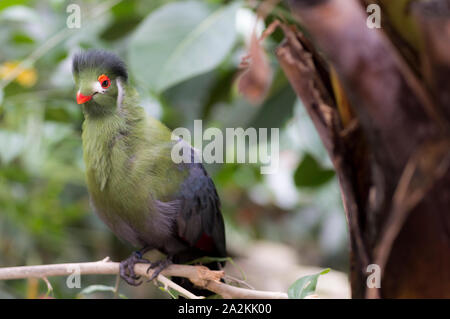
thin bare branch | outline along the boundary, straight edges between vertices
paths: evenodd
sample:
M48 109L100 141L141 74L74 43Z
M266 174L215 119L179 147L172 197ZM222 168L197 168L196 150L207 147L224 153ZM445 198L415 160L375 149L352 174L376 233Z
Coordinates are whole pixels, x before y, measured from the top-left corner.
M282 292L259 291L231 286L219 281L224 275L224 271L213 271L203 266L180 265L174 264L164 269L156 279L166 287L173 288L188 298L199 298L165 277L168 276L186 277L193 283L200 288L206 289L220 295L224 298L268 299L287 299L287 294ZM96 262L74 263L28 266L10 267L0 268L0 280L8 280L30 278L43 278L55 276L67 276L73 273L74 269L78 270L80 275L117 275L119 272L119 263L108 261L109 259ZM138 263L135 267L135 274L145 277L150 277L154 271L150 270L147 274L148 265Z

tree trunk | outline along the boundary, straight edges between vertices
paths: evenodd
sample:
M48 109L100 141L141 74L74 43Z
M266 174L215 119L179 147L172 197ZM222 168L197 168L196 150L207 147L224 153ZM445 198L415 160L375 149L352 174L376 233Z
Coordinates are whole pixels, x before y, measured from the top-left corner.
M286 38L275 53L292 86L305 105L334 164L339 180L350 233L351 251L350 278L353 298L387 298L450 297L450 67L450 0L418 1L404 1L403 11L392 10L393 1L321 0L290 0L289 4L293 13L307 33L308 37L292 26L281 24ZM367 18L366 5L370 3L378 3L382 9L382 29L369 29L366 24ZM377 289L367 284L369 264L377 264L381 270L381 285ZM401 18L407 18L408 23L398 23ZM406 25L415 30L401 30Z

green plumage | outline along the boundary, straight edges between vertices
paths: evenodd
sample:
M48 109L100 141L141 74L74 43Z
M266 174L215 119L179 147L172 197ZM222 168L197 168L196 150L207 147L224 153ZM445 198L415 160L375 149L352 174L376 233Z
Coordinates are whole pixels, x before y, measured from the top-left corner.
M127 220L137 228L144 226L143 219L145 215L141 213L147 210L152 213L152 201L149 194L162 201L170 201L186 176L186 172L175 168L170 156L170 152L173 143L170 130L157 120L147 116L142 108L137 106L136 95L133 88L125 85L125 95L119 112L101 116L91 115L89 110L92 106L87 104L83 106L86 119L83 125L83 132L82 137L88 187L96 209L105 213L110 225L114 230L116 222L119 218Z
M146 250L155 248L168 255L168 259L178 262L185 262L205 256L226 257L223 219L220 210L220 202L213 183L200 163L185 163L177 164L172 161L171 152L175 143L182 143L183 151L192 151L191 145L179 140L172 140L171 131L159 121L146 115L144 109L140 107L136 91L128 82L128 77L125 66L121 60L113 54L103 51L89 51L75 56L73 62L73 72L77 90L77 102L82 105L84 116L82 139L87 182L93 208L101 218L118 237ZM131 284L135 284L132 267L124 261L121 265L121 276ZM209 264L210 268L217 268L217 264ZM133 258L131 264L137 261Z

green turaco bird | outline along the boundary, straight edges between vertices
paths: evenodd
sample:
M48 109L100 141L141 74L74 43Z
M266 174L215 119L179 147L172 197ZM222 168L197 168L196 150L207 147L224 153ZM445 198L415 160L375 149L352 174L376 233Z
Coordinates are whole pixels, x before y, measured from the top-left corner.
M91 50L74 55L73 60L73 74L77 91L77 103L81 104L85 118L82 137L87 183L93 208L115 235L141 249L133 254L127 259L121 262L120 273L122 278L132 285L137 285L141 283L134 272L134 264L140 262L150 263L150 267L155 268L153 278L170 263L185 263L205 256L218 257L226 257L224 224L220 209L220 202L214 185L201 163L175 163L170 154L175 143L183 143L182 152L192 152L191 160L195 155L191 146L182 140L173 140L171 131L159 121L146 115L144 109L140 107L137 93L129 83L126 67L122 60L112 53L99 50ZM143 254L150 249L156 249L167 255L167 259L153 263L143 259ZM206 265L214 269L220 266L217 262Z

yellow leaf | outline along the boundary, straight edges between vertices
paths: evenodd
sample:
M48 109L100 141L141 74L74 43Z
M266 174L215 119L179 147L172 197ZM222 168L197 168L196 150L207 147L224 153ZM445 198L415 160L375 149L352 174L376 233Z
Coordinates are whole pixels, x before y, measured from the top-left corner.
M330 78L338 109L339 114L344 128L349 124L354 117L353 110L352 110L346 94L341 84L337 74L334 68L330 65Z
M386 13L389 17L393 27L401 37L411 45L414 49L418 50L419 46L419 40L420 38L417 25L411 13L411 5L415 0L378 0L384 8Z
M37 73L35 69L31 67L32 68L27 68L19 67L20 61L7 61L0 65L0 79L3 79L9 76L13 72L19 72L15 79L16 82L25 87L31 87L36 83L37 79ZM19 70L15 69L19 68Z

